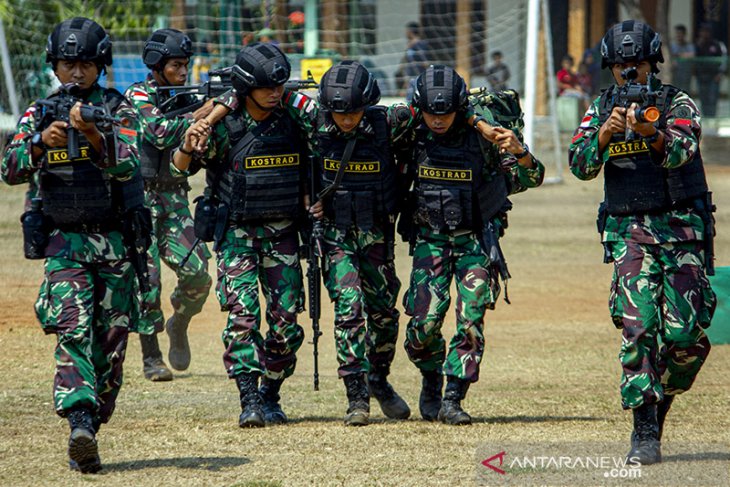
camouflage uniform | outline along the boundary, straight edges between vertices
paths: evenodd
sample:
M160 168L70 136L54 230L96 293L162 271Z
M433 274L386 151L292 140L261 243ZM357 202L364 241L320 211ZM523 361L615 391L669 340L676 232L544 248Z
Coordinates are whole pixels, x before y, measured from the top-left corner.
M97 422L106 423L112 414L122 381L122 367L129 331L145 331L136 329L139 303L133 297L137 294L136 280L120 230L114 230L97 233L80 233L56 229L51 231L45 253L45 276L35 308L37 317L45 333L57 335L54 408L61 417L75 409L85 408L95 413ZM31 160L31 135L45 128L38 126L42 108L33 103L20 119L12 142L7 148L2 160L2 179L10 185L32 182L40 164ZM136 113L126 99L119 106L114 115L133 121L131 126L116 129L118 147L105 149L116 151L116 165L112 165L106 153L92 159L94 165L113 179L124 180L133 175L139 163L136 144ZM96 85L86 100L98 104L102 101L103 89Z
M389 369L394 357L397 338L399 313L395 306L401 283L397 277L392 253L393 237L391 231L387 237L383 223L395 215L381 215L382 221L375 221L372 228L365 230L354 224L347 229L339 228L329 217L324 220L324 283L335 306L334 335L340 377L366 372L373 368ZM285 105L309 136L310 150L318 161L321 157L320 137L330 134L347 139L354 135L360 144L373 144L376 130L366 116L351 134L343 134L329 115L324 115L315 101L301 93L291 92L284 99ZM395 105L387 109L386 114L390 143L397 143L408 134L418 116L416 110L404 105ZM322 182L317 180L316 191L322 190Z
M206 300L212 281L207 271L210 254L205 244L200 241L183 268L179 265L196 240L193 229L193 222L189 208L188 196L189 186L185 177L179 177L169 182L146 179L145 184L145 201L152 214L153 222L153 243L149 250L149 261L150 291L143 294L141 318L145 326L150 325L157 332L163 331L164 319L161 307L161 260L177 274L178 283L170 298L175 313L188 318L200 312ZM132 84L125 94L136 107L140 115L141 136L161 151L177 147L184 138L184 134L193 119L191 114L167 119L157 107L162 101L157 92L158 85L150 73L146 81Z
M409 287L403 298L405 311L411 318L406 329L405 348L411 361L423 372L442 372L446 376L470 382L478 381L479 366L484 350L483 319L487 309L493 309L500 292L498 266L485 249L480 232L458 228L452 231L436 231L429 226L418 224L414 230L413 253L413 267ZM513 155L500 156L492 145L488 143L487 160L482 166L485 179L490 181L487 165L500 164L505 172L509 195L541 185L544 175L544 166L534 158L535 167L529 170L518 164ZM456 280L457 291L456 314L456 333L452 338L447 350L441 328L451 302L450 289L452 279ZM447 136L450 141L466 141L465 137L482 137L461 122L449 131ZM506 225L506 214L500 213L490 221L500 235ZM478 115L492 121L491 113L479 107L475 107ZM439 140L429 130L426 136L428 141ZM425 210L419 207L416 212ZM498 178L502 173L496 172Z
M703 243L704 223L694 208L675 208L654 212L607 216L602 238L615 265L609 302L609 306L614 325L622 330L623 339L619 357L623 370L620 387L623 408L627 409L660 402L668 395L680 394L690 388L710 350L710 344L703 329L708 327L717 301L705 274ZM693 100L681 90L671 101L666 111L664 153L661 167L668 169L678 168L686 164L698 153L701 130L699 113ZM570 168L575 176L585 181L595 178L610 158L609 147L599 153L597 133L601 125L599 96L592 104L575 133L570 148ZM655 89L662 87L658 80Z
M278 380L287 378L294 372L297 352L304 339L303 329L297 322L297 314L302 311L304 299L302 274L299 257L298 225L292 219L238 223L230 221L217 250L217 279L216 292L222 311L228 311L228 319L222 337L226 350L222 358L230 379L247 374L265 375L269 379ZM231 146L227 126L221 122L214 126L208 149L202 161L208 171L208 182L215 178L214 173L226 167ZM260 332L261 312L259 301L259 282L266 302L266 318L269 328L264 338ZM236 111L239 105L236 96L231 93L219 97L217 101ZM243 128L247 133L258 124L244 109L240 109ZM173 173L179 171L173 166Z

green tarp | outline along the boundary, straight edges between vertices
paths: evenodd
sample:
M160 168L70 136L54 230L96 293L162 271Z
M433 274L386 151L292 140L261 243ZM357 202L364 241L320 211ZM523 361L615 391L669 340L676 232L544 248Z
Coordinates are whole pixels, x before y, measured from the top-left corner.
M710 281L713 289L717 296L717 307L711 325L706 332L712 344L726 344L730 343L730 267L717 267L715 276L710 276Z

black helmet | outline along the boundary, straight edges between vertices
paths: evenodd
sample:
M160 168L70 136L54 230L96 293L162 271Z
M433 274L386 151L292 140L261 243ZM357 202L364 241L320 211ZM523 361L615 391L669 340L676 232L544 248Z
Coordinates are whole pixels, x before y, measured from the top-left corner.
M319 88L319 102L324 108L333 112L342 113L356 112L373 105L377 104L380 99L380 90L374 76L361 64L355 61L346 60L339 63L329 69L322 77Z
M467 106L468 96L465 80L452 68L441 65L432 65L421 73L417 79L412 103L424 112L429 114L440 115L453 113Z
M142 55L143 61L146 66L151 69L161 69L165 61L172 58L189 58L193 55L191 39L184 33L178 30L172 29L159 29L152 33L151 37L146 41Z
M237 54L235 62L231 70L231 78L233 86L240 95L246 95L251 88L274 87L284 84L290 78L291 67L288 59L278 47L269 43L254 43L245 47Z
M664 61L661 49L662 44L660 35L653 30L649 25L641 21L633 20L626 20L610 28L602 39L601 44L602 68L610 67L615 64L621 64L646 60L652 64L653 71L657 73L656 63Z
M87 18L76 17L64 21L58 24L48 38L46 48L46 62L54 62L59 60L92 61L101 66L107 66L112 64L112 43L104 29L96 22Z

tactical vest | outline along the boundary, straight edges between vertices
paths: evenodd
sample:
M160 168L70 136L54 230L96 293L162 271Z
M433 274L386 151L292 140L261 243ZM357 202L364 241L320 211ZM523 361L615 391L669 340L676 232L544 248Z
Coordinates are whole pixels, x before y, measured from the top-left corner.
M488 169L484 153L478 140L479 134L470 130L455 139L451 138L439 137L434 140L427 140L428 130L421 126L416 132L416 151L417 172L415 176L417 200L414 221L438 231L462 229L478 230L502 210L508 202L507 197L509 193L506 176L496 167Z
M365 116L374 128L374 135L366 139L358 138L354 150L337 191L324 202L325 215L339 228L344 231L353 224L363 231L369 231L374 223L382 221L396 212L396 168L391 156L388 124L384 107L371 107L366 110ZM334 183L346 145L347 139L328 133L318 135L321 155L318 161L321 187L325 188ZM325 112L320 112L319 127L325 122Z
M690 206L692 200L708 191L699 147L691 161L678 168L666 169L660 166L663 156L651 151L649 143L637 135L633 141L626 141L623 135L615 134L608 146L609 160L604 169L606 206L609 214L616 215L663 211ZM656 126L661 130L666 129L666 121L665 110L680 90L670 85L664 85L661 94L657 100L657 107L662 114ZM609 118L614 104L614 85L602 93L599 103L599 120L601 125Z
M171 187L184 182L187 178L180 176L175 176L171 173L170 168L171 154L178 145L174 145L161 150L156 147L141 134L139 135L139 150L140 168L142 176L146 182L154 182L163 187ZM183 96L176 99L180 102L165 108L165 112L179 109L197 102L195 98L191 96ZM164 100L160 100L160 91L157 94L157 106L161 105Z
M52 220L54 227L76 232L80 226L99 227L97 231L106 231L122 227L120 218L125 209L144 205L142 179L138 171L127 181L121 182L112 178L92 163L93 151L90 144L83 134L79 134L79 158L69 160L67 147L47 148L40 170L40 195L43 201L43 213ZM104 89L104 102L110 113L114 113L124 98L118 91L111 89ZM114 146L106 150L117 150Z
M236 222L256 220L273 220L297 218L301 213L301 172L304 164L300 134L293 120L282 111L278 110L269 115L275 119L259 122L268 126L256 136L255 128L249 134L243 126L240 112L235 112L227 116L224 121L229 134L231 149L228 156L227 167L223 168L223 173L218 176L219 184L216 192L228 207L230 220Z

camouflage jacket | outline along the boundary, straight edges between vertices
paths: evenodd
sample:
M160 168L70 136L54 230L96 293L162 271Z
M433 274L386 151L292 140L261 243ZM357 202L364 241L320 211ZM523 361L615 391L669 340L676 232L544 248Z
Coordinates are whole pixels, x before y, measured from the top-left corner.
M631 240L644 244L661 244L669 242L699 240L703 239L703 222L695 210L670 210L664 213L620 216L608 216L602 238L604 242ZM664 136L664 156L661 165L668 169L680 167L690 161L698 150L701 136L700 114L693 100L681 90L674 98L666 110L666 126L663 130ZM569 163L571 172L580 179L588 180L596 178L609 158L608 146L601 153L598 146L598 132L600 128L599 111L600 97L597 97L585 114L580 125L575 132L569 150Z
M55 228L50 234L45 256L62 257L82 262L100 262L126 258L127 250L123 242L121 232L115 231L100 233L85 233L63 232ZM19 121L14 135L3 156L0 172L3 181L11 185L22 184L32 182L40 167L41 160L32 160L31 136L39 130L41 107L35 103L28 108ZM126 126L114 128L117 138L118 144L115 148L104 147L93 163L101 170L113 178L123 181L129 179L137 169L139 164L136 142L137 132L137 113L128 101L124 99L113 114L117 117L126 119L131 123ZM104 89L97 85L85 101L101 105ZM111 150L116 151L116 165L112 165L107 153Z

